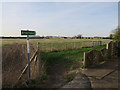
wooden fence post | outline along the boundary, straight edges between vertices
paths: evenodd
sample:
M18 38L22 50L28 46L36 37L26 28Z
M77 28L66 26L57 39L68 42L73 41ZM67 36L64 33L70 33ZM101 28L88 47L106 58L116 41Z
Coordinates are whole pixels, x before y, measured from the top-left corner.
M38 41L37 46L37 64L38 70L37 68L38 72L37 70L37 76L41 75L40 74L40 68L41 64L40 51L40 43Z

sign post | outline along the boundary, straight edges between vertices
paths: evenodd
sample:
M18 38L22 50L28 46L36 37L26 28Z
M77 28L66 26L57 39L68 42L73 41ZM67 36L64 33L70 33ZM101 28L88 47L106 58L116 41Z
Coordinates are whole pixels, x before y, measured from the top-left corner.
M28 62L28 76L29 82L31 78L30 67L30 54L29 41L29 35L35 35L37 33L34 31L30 31L26 30L28 31L22 30L21 31L21 35L27 35L27 50Z
M29 82L31 78L29 77L31 76L30 73L30 55L29 42L29 35L27 35L27 50L28 62L28 74Z

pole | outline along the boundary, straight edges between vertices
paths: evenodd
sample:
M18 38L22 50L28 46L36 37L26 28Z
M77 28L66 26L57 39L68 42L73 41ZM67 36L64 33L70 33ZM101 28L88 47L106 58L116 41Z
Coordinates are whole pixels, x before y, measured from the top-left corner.
M28 78L30 83L30 76L31 78L30 73L30 55L29 42L29 35L27 35L27 49L28 61Z

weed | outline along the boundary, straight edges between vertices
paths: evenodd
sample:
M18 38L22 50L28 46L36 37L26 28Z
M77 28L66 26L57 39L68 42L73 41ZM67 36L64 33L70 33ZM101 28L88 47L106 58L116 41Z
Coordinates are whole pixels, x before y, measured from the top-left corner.
M83 64L79 67L83 69L85 66Z
M73 80L74 78L74 76L67 76L67 81L65 82L69 82Z

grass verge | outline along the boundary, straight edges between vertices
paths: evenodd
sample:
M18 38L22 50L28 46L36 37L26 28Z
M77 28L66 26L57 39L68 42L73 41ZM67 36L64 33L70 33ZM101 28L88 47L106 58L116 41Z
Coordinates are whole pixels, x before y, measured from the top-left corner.
M60 64L69 65L73 66L74 62L75 64L79 61L83 61L83 53L89 51L89 50L93 50L94 49L99 50L105 47L105 45L101 46L99 46L88 48L83 48L71 50L61 51L62 52L57 52L43 53L41 54L42 60L46 62L46 66L49 67L50 67L56 64Z
M37 88L35 87L44 88L58 88L73 80L76 75L77 74L73 71L78 70L79 72L79 69L84 67L82 63L83 59L83 53L94 49L99 50L105 47L105 45L101 46L99 46L88 48L83 48L79 49L69 50L58 52L43 53L42 52L41 57L44 62L46 62L46 73L45 77L44 77L40 79L35 80L34 86L33 84L30 88Z

